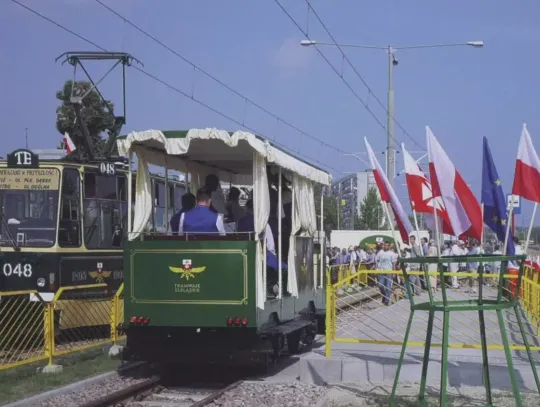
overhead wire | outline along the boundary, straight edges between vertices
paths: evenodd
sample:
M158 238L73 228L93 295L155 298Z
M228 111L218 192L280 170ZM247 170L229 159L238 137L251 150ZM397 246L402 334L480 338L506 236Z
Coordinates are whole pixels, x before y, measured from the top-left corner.
M318 14L309 0L305 0L308 7L308 13L310 9L331 39L334 45L338 48L342 55L343 60L351 67L353 71L368 91L368 95L372 96L380 107L385 111L388 116L417 147L424 149L425 147L420 144L404 127L394 116L389 113L387 108L377 95L373 91L367 82L352 63ZM314 47L319 54L332 69L341 80L374 119L380 127L386 131L387 127L375 114L371 109L366 101L361 97L358 94L344 77L318 47L314 43ZM303 29L293 16L289 13L279 0L274 0L278 6L304 36L307 40L312 41L307 31ZM394 136L394 142L396 141Z
M345 151L310 134L304 131L293 124L272 112L235 89L184 56L157 38L156 37L109 6L105 4L100 0L95 0L96 2L141 33L167 50L195 69L252 105L275 119L298 132L302 136L306 136L316 141L324 146L332 149L340 153L346 153Z
M238 120L227 114L205 103L184 91L151 73L137 66L132 65L131 67L141 73L189 99L230 121L260 136L266 137L260 132L244 124ZM89 39L81 35L61 24L53 20L41 13L23 4L17 0L11 0L13 2L29 11L35 15L45 20L63 30L73 35L83 41L103 51L107 52L108 50ZM314 159L298 152L297 154L303 158L315 162L320 165L337 173L343 174L343 171L336 169L336 168L322 162L318 159ZM290 148L274 140L273 141L267 140L272 144L276 145L291 153L292 153Z

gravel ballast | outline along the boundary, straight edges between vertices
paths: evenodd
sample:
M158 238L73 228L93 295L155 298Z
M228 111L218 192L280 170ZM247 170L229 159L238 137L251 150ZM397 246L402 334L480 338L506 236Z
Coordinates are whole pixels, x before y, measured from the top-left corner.
M65 407L77 407L92 400L98 399L123 388L128 387L145 380L144 378L138 379L139 378L122 377L117 374L104 380L94 383L83 389L56 396L41 402L28 405L34 407L56 407L60 406Z
M208 405L208 407L309 407L315 407L319 401L323 399L327 390L325 387L309 384L305 384L295 381L288 383L250 382L244 382L237 387L226 393L218 399Z

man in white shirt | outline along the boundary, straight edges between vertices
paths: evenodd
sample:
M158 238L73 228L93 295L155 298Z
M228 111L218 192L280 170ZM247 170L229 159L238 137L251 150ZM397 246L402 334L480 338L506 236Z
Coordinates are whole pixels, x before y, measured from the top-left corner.
M416 243L416 236L412 235L409 237L410 247L410 258L424 257L427 253L422 253L422 247ZM420 275L409 275L409 281L412 287L413 293L416 295L421 295L422 290L421 281ZM421 263L414 263L412 259L409 267L410 271L414 271L417 272L421 270Z
M357 256L359 263L364 263L367 261L368 257L366 251L361 247L357 247L356 253L357 251Z
M386 270L390 271L394 269L394 264L397 262L398 256L394 251L390 250L390 243L387 241L384 242L383 250L379 251L376 256L376 260L377 270ZM383 296L383 305L389 306L392 285L393 283L393 279L391 274L379 274L377 278L379 288Z
M464 242L460 240L453 242L451 247L450 250L449 256L451 257L458 256L462 256L463 254L462 249L458 246ZM448 268L449 272L456 273L459 271L459 263L453 262L448 264ZM458 289L459 285L457 276L451 276L452 288Z

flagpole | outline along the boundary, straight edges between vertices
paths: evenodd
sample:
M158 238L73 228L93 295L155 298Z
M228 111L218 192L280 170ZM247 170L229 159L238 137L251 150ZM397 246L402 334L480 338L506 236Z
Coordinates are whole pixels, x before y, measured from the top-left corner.
M434 201L433 209L434 213L435 233L437 249L437 255L440 259L441 256L440 247L440 236L439 229L437 211L436 204Z
M417 235L416 237L418 242L420 242L419 224L418 223L417 214L415 210L413 208L413 216L415 224ZM423 250L422 244L418 245L420 246L422 255L425 256L426 254Z
M392 237L396 245L396 247L398 251L398 254L400 251L400 246L398 241L396 238L394 226L392 222L390 217L390 213L388 207L389 203L384 203L384 205L386 216L390 226L391 230Z
M508 242L510 230L511 222L513 211L513 206L514 208L513 201L510 206L510 209L507 218L507 227L506 231L504 244L503 249L503 255L506 255L507 253ZM535 208L536 210L536 205Z
M526 253L528 248L530 237L536 214L537 206L538 208L538 204L539 203L535 202L529 227L525 244L524 249L525 255Z
M480 244L481 250L483 249L484 245L484 223L482 223L481 235ZM484 203L481 203L481 211L482 221L484 218Z

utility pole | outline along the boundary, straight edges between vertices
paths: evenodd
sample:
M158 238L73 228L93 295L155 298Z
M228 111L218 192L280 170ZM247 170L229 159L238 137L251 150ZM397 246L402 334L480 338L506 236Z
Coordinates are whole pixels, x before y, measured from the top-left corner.
M25 128L25 141L26 149L28 149L28 128Z
M395 149L394 126L394 97L393 74L393 67L398 64L394 54L395 50L390 46L388 46L388 84L387 107L387 149L386 154L387 166L387 178L392 188L394 186L395 166Z

